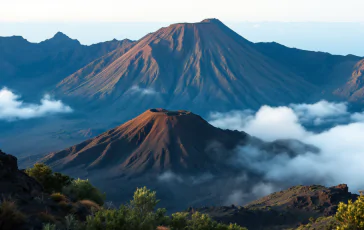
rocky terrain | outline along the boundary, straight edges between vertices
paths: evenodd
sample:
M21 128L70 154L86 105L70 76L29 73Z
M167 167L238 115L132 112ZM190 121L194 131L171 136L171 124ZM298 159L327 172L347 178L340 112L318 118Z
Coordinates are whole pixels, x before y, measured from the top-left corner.
M41 185L34 179L30 177L23 171L18 169L16 157L7 154L0 151L0 229L5 230L35 230L42 229L44 223L54 223L62 221L66 215L73 213L80 219L84 219L90 212L89 208L79 203L73 203L69 201L62 203L57 202L51 198L51 194L46 193Z
M215 219L226 223L233 222L246 226L249 229L294 229L304 224L307 224L317 219L320 221L313 225L320 229L325 229L326 221L330 222L330 217L334 215L340 202L347 203L348 200L356 200L358 195L348 192L348 187L344 184L332 187L326 187L318 185L304 186L295 186L285 190L271 194L260 199L254 201L244 206L214 207L197 208L197 209L190 208L189 211L198 211L208 214Z

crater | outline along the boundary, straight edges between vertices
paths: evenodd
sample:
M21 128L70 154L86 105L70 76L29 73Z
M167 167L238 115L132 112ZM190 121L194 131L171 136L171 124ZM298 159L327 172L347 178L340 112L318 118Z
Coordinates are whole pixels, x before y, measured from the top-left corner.
M150 109L149 111L153 113L161 114L169 116L178 116L187 115L191 113L191 112L183 110L179 110L175 111L163 109L162 108L158 108L156 109Z

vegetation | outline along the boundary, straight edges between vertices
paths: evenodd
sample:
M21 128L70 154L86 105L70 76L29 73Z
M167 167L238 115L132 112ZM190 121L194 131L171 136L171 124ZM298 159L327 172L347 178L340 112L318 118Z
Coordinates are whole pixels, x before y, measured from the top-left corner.
M212 220L208 215L197 212L192 214L184 212L176 213L170 217L166 215L166 209L155 209L159 201L156 197L156 192L150 190L145 187L143 188L138 188L135 192L132 200L127 205L122 205L117 209L112 209L102 208L92 201L86 200L80 201L78 202L90 207L98 207L98 210L86 217L86 221L82 222L77 220L75 216L71 215L66 216L62 226L58 227L51 223L44 225L43 230L56 230L60 229L75 230L154 230L158 229L171 230L246 230L246 229L235 224L225 225Z
M54 194L50 194L52 195L50 196L52 200L56 202L67 201L67 200L66 196L60 193L52 193Z
M359 230L364 229L364 195L362 194L355 202L349 201L348 204L342 203L340 203L335 217L339 223L337 230Z
M103 194L87 180L76 179L78 180L73 180L68 186L64 187L63 192L66 195L76 200L89 200L93 201L99 205L103 205L104 203L105 198L105 194Z
M72 230L151 230L159 229L180 230L242 230L246 229L235 224L225 225L212 220L208 215L197 212L191 214L186 212L175 213L170 217L166 215L166 209L155 209L159 201L156 196L156 192L150 190L145 187L136 189L132 200L128 204L122 205L118 208L108 208L100 207L104 204L105 194L103 194L87 180L73 179L60 173L53 173L50 167L44 164L36 163L34 167L26 170L26 173L37 180L44 188L47 193L51 193L50 198L57 203L65 210L72 211L76 207L81 205L92 211L92 215L87 216L85 221L81 222L73 215L67 215L61 223L56 221L55 217L45 212L38 213L38 217L44 222L43 230L57 230L61 229ZM0 210L0 215L10 215L15 221L20 222L26 218L18 212L13 204L10 204L12 212ZM70 201L77 201L75 204Z
M334 216L328 216L326 217L320 217L315 220L311 219L310 222L304 225L301 225L297 228L294 229L298 230L322 230L331 230L336 229L339 223L338 222L335 218Z
M44 164L40 163L36 163L33 168L30 168L25 171L28 175L34 178L42 185L44 189L47 193L58 192L62 192L62 189L66 186L70 185L73 180L73 179L68 176L65 175L60 173L53 173L52 169L48 166Z
M24 214L18 210L16 203L14 201L6 200L2 200L0 206L0 229L5 230L9 230L16 229L20 226L25 222L26 218Z

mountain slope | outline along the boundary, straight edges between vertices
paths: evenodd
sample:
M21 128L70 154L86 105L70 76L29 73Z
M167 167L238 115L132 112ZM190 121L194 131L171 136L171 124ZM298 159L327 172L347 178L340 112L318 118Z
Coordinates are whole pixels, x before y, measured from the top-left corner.
M240 190L246 192L246 199L250 200L257 197L252 191L256 184L264 183L264 179L260 172L249 167L240 150L241 147L249 147L265 153L265 157L276 157L281 154L287 157L293 157L308 151L315 153L318 149L296 141L277 141L270 143L264 142L243 132L219 129L211 125L199 116L187 111L170 111L162 109L151 109L124 124L83 142L61 151L49 154L40 160L52 167L55 171L59 171L74 177L87 178L94 184L107 193L109 199L116 203L125 202L125 198L133 194L135 187L146 186L156 190L169 210L174 211L187 207L186 204L193 205L211 205L225 203L231 191Z
M350 77L346 83L334 91L335 94L350 101L355 102L364 102L364 59L363 59L356 64L350 76Z
M133 88L138 87L140 93L150 90L155 98L153 106L175 108L186 108L201 111L205 109L212 109L212 104L219 109L244 108L256 108L263 104L281 104L296 101L303 101L308 94L316 89L312 84L308 83L300 76L292 72L287 68L264 55L255 48L254 44L246 40L215 19L211 19L196 23L186 23L174 24L146 36L127 52L97 73L72 75L58 84L57 91L60 95L64 94L75 97L80 97L98 103L108 103L121 107L131 99L127 96ZM139 106L146 106L150 101L135 97Z
M348 185L341 185L330 187L326 187L318 185L312 185L310 186L295 186L288 189L273 193L269 195L254 201L244 206L238 207L234 206L226 207L210 207L193 209L196 211L209 214L213 219L226 223L234 223L243 224L250 229L262 230L265 229L291 229L300 225L309 223L309 218L329 217L335 214L339 203L342 202L346 203L350 200L356 200L358 195L348 192ZM326 229L325 226L318 226L318 229Z
M108 131L96 137L62 151L48 155L43 161L58 170L62 170L74 167L82 166L87 170L101 169L105 171L109 171L116 168L120 170L119 174L126 173L133 175L147 173L160 173L168 171L184 174L198 172L202 169L209 170L212 172L222 172L225 168L216 164L215 156L208 150L213 147L214 142L220 143L224 148L231 149L239 144L243 144L251 138L245 133L219 129L212 126L200 117L192 113L185 111L169 111L161 109L153 109L145 112L139 116L114 129Z
M270 57L281 64L289 68L293 72L300 75L307 81L321 88L331 83L339 78L342 78L341 83L345 80L347 74L351 73L352 69L361 58L353 55L342 56L340 55L334 55L327 53L302 50L294 48L289 48L283 45L273 42L269 43L256 43L255 46L259 51L265 55Z
M82 45L76 40L71 39L59 31L55 36L40 43L31 43L19 36L7 37L0 37L0 64L1 70L0 85L9 87L19 91L26 96L33 95L37 92L43 93L43 90L48 89L57 82L94 60L118 48L126 47L134 43L129 40L118 41L114 40L87 46ZM28 84L31 79L32 84Z

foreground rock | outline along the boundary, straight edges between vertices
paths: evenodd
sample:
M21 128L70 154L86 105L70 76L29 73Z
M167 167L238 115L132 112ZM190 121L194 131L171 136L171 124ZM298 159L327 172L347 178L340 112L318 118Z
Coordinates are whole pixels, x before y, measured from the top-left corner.
M0 230L33 230L42 229L44 223L56 223L62 221L66 215L73 213L80 219L84 219L89 212L85 206L79 203L72 203L66 198L62 203L54 201L49 194L45 193L41 185L35 180L22 171L18 169L16 157L3 153L0 149Z

